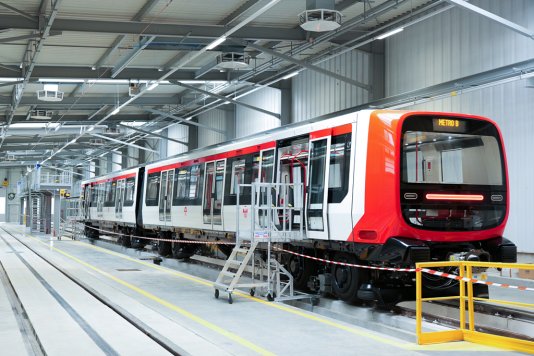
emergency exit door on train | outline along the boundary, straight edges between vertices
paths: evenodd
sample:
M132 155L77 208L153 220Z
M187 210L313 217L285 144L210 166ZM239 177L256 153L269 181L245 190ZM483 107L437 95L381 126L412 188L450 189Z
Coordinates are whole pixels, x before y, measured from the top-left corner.
M328 193L329 171L330 165L328 161L331 143L331 136L325 136L318 138L311 136L309 146L308 184L305 210L306 222L306 230L308 238L325 239L329 239L328 222Z

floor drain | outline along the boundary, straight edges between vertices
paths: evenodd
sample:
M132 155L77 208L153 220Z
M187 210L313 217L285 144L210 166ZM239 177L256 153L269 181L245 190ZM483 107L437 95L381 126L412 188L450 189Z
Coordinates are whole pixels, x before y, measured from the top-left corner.
M138 269L117 269L117 271L121 272L136 271L142 271Z

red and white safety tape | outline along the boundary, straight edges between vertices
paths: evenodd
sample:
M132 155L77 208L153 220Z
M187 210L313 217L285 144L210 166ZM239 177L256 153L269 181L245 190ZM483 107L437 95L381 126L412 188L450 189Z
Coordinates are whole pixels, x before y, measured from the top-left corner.
M481 280L473 278L461 277L460 276L444 272L437 271L426 268L392 268L363 265L353 264L344 262L328 260L306 255L276 247L273 248L278 251L325 263L345 266L350 267L378 270L382 270L400 272L416 272L421 271L421 272L455 280L486 285L490 286L521 290L522 291L534 291L534 288L504 284Z
M534 288L523 286L518 286L493 282L480 280L475 278L461 277L457 275L425 268L396 268L361 265L344 262L328 260L303 254L274 246L272 248L278 251L313 260L325 263L349 267L398 272L416 272L420 271L425 273L459 281L486 285L511 289L516 289L522 291L534 291ZM149 240L177 243L199 244L218 245L235 245L235 242L213 241L203 241L181 240L154 238L123 234L95 228L88 226L89 228L110 234L132 237Z

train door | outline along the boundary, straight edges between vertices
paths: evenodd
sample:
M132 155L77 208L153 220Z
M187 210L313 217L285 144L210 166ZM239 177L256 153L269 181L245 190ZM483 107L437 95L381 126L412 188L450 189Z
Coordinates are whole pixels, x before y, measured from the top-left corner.
M205 173L203 204L203 218L204 224L210 224L213 230L214 225L222 225L223 190L224 188L225 164L225 160L215 161L205 163Z
M314 139L310 139L310 144L308 184L308 192L305 210L306 220L306 230L308 238L325 239L329 239L328 228L327 213L328 201L329 163L329 158L331 142L331 136Z
M161 173L159 201L159 221L171 221L172 194L174 175L174 169L170 169L172 170L162 171Z
M92 194L92 190L96 188L90 184L87 184L84 190L84 194L82 202L82 212L85 219L89 219L90 217L90 206L92 203L91 199L93 195Z
M97 217L103 217L103 210L105 194L105 184L99 184L96 186L97 192Z
M116 219L122 219L122 214L124 201L125 179L121 179L117 181L116 191L115 208L115 215Z
M307 135L306 137L294 138L289 141L281 143L278 152L278 156L277 183L284 183L295 184L285 192L284 197L278 195L277 199L286 199L288 205L298 208L304 208L304 204L306 192L307 170L309 152L308 151L309 139ZM295 211L292 217L292 221L288 221L283 217L279 217L278 223L282 223L286 224L286 229L299 229L300 223L304 217ZM269 166L265 163L265 170Z

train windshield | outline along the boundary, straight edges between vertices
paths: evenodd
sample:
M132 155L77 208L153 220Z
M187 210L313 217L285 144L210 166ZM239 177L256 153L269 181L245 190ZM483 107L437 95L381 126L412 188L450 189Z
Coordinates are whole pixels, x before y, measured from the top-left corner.
M485 229L497 226L504 219L506 207L506 187L503 158L499 134L493 124L483 121L458 118L420 117L412 117L405 120L402 133L401 186L401 203L405 220L412 225L425 229L455 231L468 231Z

